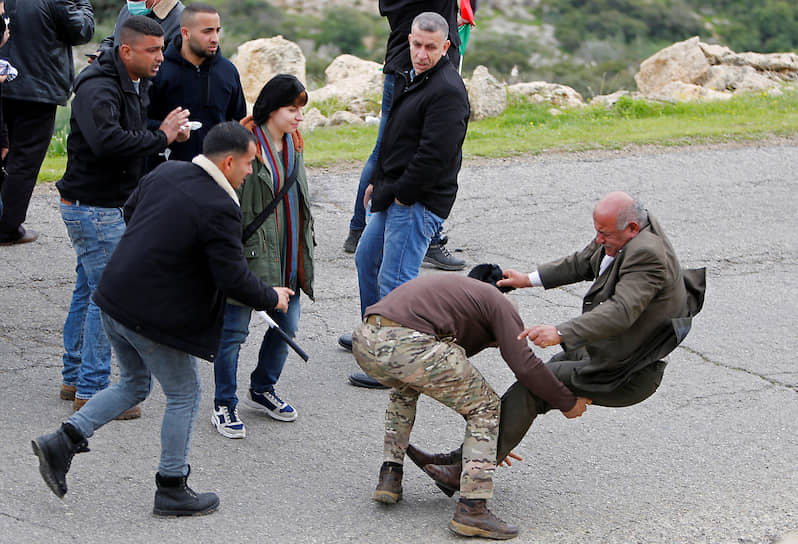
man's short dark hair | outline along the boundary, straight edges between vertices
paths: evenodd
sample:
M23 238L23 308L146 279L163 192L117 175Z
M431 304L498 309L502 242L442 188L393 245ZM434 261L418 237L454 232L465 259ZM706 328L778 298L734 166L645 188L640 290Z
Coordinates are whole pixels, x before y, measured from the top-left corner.
M215 125L207 134L203 142L203 154L208 157L218 157L232 154L239 155L244 154L249 152L250 143L256 143L254 135L239 123L234 121L230 121Z
M130 45L132 41L136 40L142 36L151 36L160 37L164 36L163 28L156 21L144 16L131 16L124 21L120 29L119 36L120 43Z
M188 26L197 14L202 13L219 14L218 10L214 7L205 3L193 3L186 6L180 16L180 26Z

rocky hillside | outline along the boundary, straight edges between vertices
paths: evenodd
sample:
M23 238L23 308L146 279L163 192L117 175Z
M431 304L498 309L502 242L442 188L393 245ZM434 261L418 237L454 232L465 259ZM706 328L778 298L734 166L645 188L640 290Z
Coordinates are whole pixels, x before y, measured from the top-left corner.
M470 72L478 65L484 65L505 82L543 80L569 85L587 97L635 87L634 76L643 60L668 45L697 35L705 43L727 46L736 51L781 52L798 50L798 3L785 0L589 0L478 0L477 22L464 58L464 71ZM312 87L325 84L323 71L338 54L346 53L381 63L388 29L378 13L377 0L205 0L216 4L222 13L225 30L223 50L231 54L238 45L251 39L281 35L300 45L307 60L308 80ZM92 0L105 30L118 9L119 0Z

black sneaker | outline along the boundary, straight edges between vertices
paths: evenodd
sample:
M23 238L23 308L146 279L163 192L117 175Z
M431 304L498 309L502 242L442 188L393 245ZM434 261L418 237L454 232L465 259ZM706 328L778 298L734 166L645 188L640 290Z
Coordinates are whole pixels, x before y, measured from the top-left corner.
M466 265L466 260L453 256L443 244L431 244L428 249L424 258L423 262L436 268L448 271L456 271L464 269Z
M344 252L349 253L355 253L359 240L362 234L363 230L354 230L350 229L348 236L343 244L343 248Z

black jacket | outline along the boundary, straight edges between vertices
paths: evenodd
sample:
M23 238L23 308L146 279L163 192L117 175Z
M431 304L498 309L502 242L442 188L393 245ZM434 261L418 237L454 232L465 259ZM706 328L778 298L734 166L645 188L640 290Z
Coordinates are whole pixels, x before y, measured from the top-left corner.
M399 81L381 142L377 164L371 179L374 189L372 196L372 211L382 211L388 208L395 198L407 206L419 202L444 220L449 215L457 193L457 176L462 162L462 146L466 133L469 114L469 101L463 81L446 56L433 67L417 76L411 83L408 73L397 74Z
M408 37L410 33L413 19L422 12L435 12L441 15L446 19L449 26L449 36L450 46L446 54L455 68L459 67L459 54L460 40L458 32L457 20L458 4L457 0L379 0L379 6L380 14L388 19L391 31L386 46L385 64L383 69L385 73L401 72L410 69L411 65Z
M167 144L166 134L159 130L147 130L148 80L141 79L138 94L118 54L118 48L108 50L78 75L75 84L76 95L71 106L70 132L67 145L68 159L65 174L57 184L62 197L101 207L118 207L123 205L142 176L145 157L162 152Z
M127 229L105 269L94 295L95 304L114 319L152 340L210 361L214 359L219 347L226 296L231 296L258 310L272 309L277 303L277 294L272 288L263 283L248 269L241 244L241 209L202 167L181 161L168 161L143 178L124 207Z
M4 98L62 105L66 105L74 78L74 65L71 46L88 43L94 35L94 21L93 10L89 0L5 0L5 12L12 22L11 36L7 44L0 49L0 57L6 59L19 70L19 76L12 81L5 83Z
M149 90L150 103L149 108L150 129L156 129L167 115L178 106L190 109L190 121L199 121L203 124L200 129L192 132L188 141L181 143L174 142L169 146L171 151L170 159L190 161L194 156L201 154L204 137L213 126L224 121L239 121L246 116L246 104L238 72L234 65L219 53L207 59L198 67L183 58L180 53L183 38L177 37L168 47L164 55L164 60ZM161 162L157 156L154 164Z

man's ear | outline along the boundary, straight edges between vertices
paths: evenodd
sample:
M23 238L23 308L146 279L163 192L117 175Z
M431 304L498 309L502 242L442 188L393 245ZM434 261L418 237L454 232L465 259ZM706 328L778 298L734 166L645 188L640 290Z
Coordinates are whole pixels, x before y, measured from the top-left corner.
M639 233L641 229L639 224L635 221L631 221L627 226L630 230L630 231L633 235L637 235Z
M450 40L447 39L444 44L443 49L443 54L445 55L447 52L451 44Z
M189 28L184 26L183 25L180 29L182 39L184 43L188 40Z

